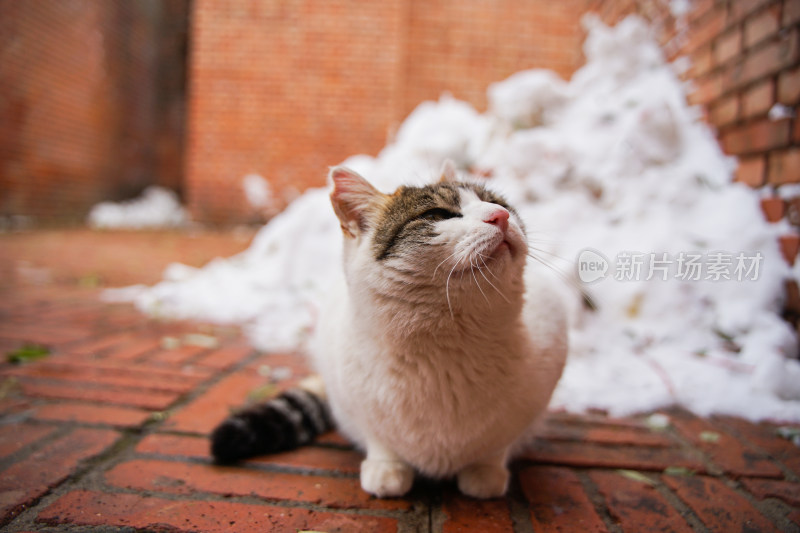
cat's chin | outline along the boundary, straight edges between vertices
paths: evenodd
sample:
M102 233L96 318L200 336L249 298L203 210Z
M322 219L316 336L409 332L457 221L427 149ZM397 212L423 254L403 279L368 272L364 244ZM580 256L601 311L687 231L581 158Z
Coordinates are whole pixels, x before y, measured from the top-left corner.
M512 260L518 256L520 250L518 246L509 239L504 239L497 243L487 256L493 261L500 261L506 259Z

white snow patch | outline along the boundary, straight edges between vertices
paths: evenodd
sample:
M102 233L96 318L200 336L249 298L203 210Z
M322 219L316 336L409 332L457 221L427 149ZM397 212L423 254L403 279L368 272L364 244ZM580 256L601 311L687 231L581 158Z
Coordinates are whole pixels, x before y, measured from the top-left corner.
M768 112L768 118L772 121L777 121L786 119L794 117L795 115L794 109L781 103L777 103L772 106Z
M273 201L271 188L267 180L259 174L248 174L242 178L242 185L245 196L249 204L253 207L259 209L271 208Z
M188 215L185 209L181 205L177 195L174 191L158 186L150 186L137 198L117 203L111 202L103 202L96 205L91 209L87 219L88 224L93 228L116 229L149 229L184 226L188 221Z
M592 17L585 22L590 31L584 49L587 62L567 84L546 71L524 71L490 87L488 112L483 114L450 97L421 104L402 125L395 140L376 157L356 156L344 162L387 192L402 184L431 182L445 157L488 178L488 183L508 197L526 222L534 255L579 285L576 259L587 248L607 263L606 275L582 287L598 306L595 311L584 309L575 290L570 359L553 400L553 407L579 412L595 407L620 416L678 404L702 415L715 413L800 422L800 364L796 359L797 337L779 315L784 279L791 275L776 242L781 227L764 222L757 193L731 180L736 162L722 154L712 133L686 101L684 89L642 20L632 16L611 29ZM323 188L307 192L261 230L250 249L227 260L215 260L202 269L172 268L168 278L153 287L134 289L136 304L146 312L165 316L244 324L254 344L264 350L300 349L314 324L317 307L340 260L340 230ZM692 257L701 268L699 280L687 275ZM628 266L633 257L642 261L638 277Z

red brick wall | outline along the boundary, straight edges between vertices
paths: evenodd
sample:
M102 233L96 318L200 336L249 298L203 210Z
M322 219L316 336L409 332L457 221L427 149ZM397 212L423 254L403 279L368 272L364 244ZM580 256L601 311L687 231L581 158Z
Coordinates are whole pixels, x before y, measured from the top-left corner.
M327 167L355 153L376 154L387 141L388 134L421 100L438 98L444 90L483 109L487 85L524 68L547 67L567 76L581 63L578 16L586 0L499 0L440 1L396 0L361 2L354 0L259 2L197 0L194 7L191 61L190 126L186 185L190 207L196 219L218 223L246 222L253 214L242 197L241 178L250 173L259 173L270 181L281 205L296 191L323 184Z
M408 2L407 43L406 72L402 116L406 115L424 100L437 99L444 90L484 111L486 106L486 88L490 83L501 80L520 70L532 68L548 68L567 79L582 62L580 43L582 39L579 17L586 0L537 1L503 0L485 1L441 0L435 2L415 0Z
M193 17L187 179L188 199L195 218L218 223L245 222L251 215L241 189L241 177L254 172L268 178L274 189L289 194L323 182L327 167L358 151L376 152L383 144L397 105L400 45L399 35L404 12L400 1L362 2L336 0L326 1L247 2L222 0L196 0Z
M25 215L35 224L68 223L82 221L90 207L100 200L122 198L134 194L156 179L156 163L171 160L180 168L181 156L180 149L159 148L151 141L165 127L156 104L160 100L156 88L159 34L163 5L158 1L0 0L0 225ZM170 4L174 10L184 5L184 20L187 2L178 0ZM175 134L163 146L177 142Z

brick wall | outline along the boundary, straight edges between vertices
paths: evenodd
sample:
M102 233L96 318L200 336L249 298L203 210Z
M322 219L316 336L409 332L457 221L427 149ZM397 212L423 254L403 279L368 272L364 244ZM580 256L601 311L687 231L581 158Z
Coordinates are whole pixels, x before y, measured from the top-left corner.
M175 173L181 166L180 132L184 121L179 109L170 116L174 128L170 130L161 114L175 107L159 88L157 77L160 48L165 11L177 10L177 20L185 20L188 3L184 0L162 3L155 0L128 1L54 0L0 0L0 175L0 226L6 226L24 216L36 225L81 222L89 208L99 200L129 197L156 180L158 164ZM180 48L173 48L171 53L181 66ZM160 143L152 142L165 129L168 133Z
M552 68L566 77L581 63L579 26L577 18L586 0L550 2L543 0L484 0L423 2L419 0L387 0L383 2L360 2L353 0L262 2L196 0L192 25L190 124L186 188L192 215L201 220L224 224L251 220L258 215L247 207L240 182L246 174L257 173L269 179L280 206L305 187L323 185L327 167L355 153L375 154L384 146L392 130L423 100L437 98L446 91L481 108L485 107L485 91L488 84L527 67Z
M375 152L382 146L400 94L396 80L400 74L400 28L405 14L401 1L363 2L341 1L233 2L226 0L197 0L193 9L187 178L188 198L193 215L200 220L223 223L247 221L254 213L248 210L241 186L241 177L255 172L267 178L274 189L288 195L323 182L327 167L358 151Z

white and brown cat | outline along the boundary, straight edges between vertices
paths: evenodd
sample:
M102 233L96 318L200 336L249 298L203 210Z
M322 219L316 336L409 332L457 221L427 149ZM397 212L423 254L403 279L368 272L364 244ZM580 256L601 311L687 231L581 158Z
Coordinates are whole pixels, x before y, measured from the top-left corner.
M337 428L366 453L360 472L362 489L380 497L404 495L411 487L416 472L435 478L455 477L462 493L479 498L501 497L508 487L507 461L530 437L534 424L545 411L566 361L567 329L565 309L550 280L524 275L529 249L522 221L504 199L477 183L458 182L452 164L445 163L440 182L422 187L402 187L390 195L381 193L355 172L339 166L331 170L333 207L341 224L344 242L344 278L322 314L312 346L312 359L318 376L266 403L249 407L223 421L212 436L212 454L222 463L302 445L331 426L331 414Z

